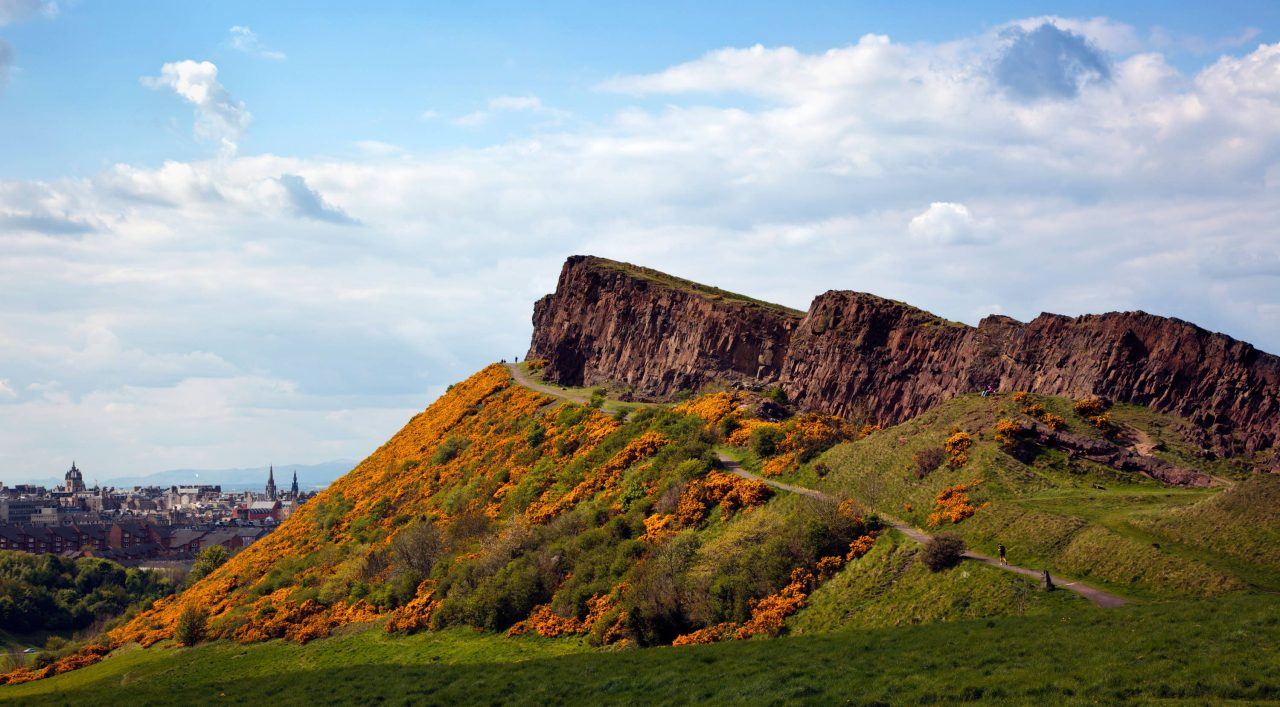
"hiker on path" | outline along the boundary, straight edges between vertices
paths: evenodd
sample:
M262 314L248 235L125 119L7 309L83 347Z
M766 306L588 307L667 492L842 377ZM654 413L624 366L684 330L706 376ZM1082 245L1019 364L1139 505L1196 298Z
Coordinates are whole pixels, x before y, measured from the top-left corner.
M998 549L999 561L1001 565L1007 566L1008 564L1006 556L1006 548L1003 544L999 544Z

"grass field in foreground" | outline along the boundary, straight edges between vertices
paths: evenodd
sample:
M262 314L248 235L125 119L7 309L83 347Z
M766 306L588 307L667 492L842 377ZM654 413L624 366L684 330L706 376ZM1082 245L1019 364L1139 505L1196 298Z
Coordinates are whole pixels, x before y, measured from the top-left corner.
M451 704L456 703L599 704L631 702L847 702L857 704L982 700L998 702L1071 702L1280 700L1280 597L1254 594L1097 610L999 618L690 647L607 652L591 651L577 641L511 639L463 630L391 638L375 628L299 646L279 641L248 646L222 642L191 649L160 648L127 650L89 668L42 681L0 689L0 700L26 704L118 704L126 694L130 705L213 702Z

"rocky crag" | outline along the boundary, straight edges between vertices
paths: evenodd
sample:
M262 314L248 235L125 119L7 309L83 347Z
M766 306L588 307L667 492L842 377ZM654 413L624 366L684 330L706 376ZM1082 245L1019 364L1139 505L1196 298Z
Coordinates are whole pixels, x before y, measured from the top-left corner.
M565 263L556 291L536 303L530 357L546 360L545 377L565 385L607 385L631 391L638 398L659 400L717 385L756 387L779 385L799 407L891 424L911 418L954 396L991 388L1076 397L1099 395L1178 416L1190 422L1189 434L1218 454L1250 454L1275 449L1280 441L1280 358L1237 340L1175 319L1134 312L1069 317L1045 313L1026 324L1004 316L987 317L977 327L951 322L908 305L864 293L831 290L817 297L806 314L645 269L590 256L573 256Z

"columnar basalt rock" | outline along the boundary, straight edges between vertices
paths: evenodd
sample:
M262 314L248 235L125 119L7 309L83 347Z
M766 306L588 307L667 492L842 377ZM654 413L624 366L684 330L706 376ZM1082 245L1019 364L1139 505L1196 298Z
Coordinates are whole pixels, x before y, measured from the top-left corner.
M546 360L545 378L566 385L609 385L632 390L639 398L666 399L683 390L695 391L713 383L724 382L754 385L777 381L786 351L786 341L802 316L798 312L707 288L651 271L597 258L574 256L565 264L555 293L537 301L534 310L534 334L528 357Z
M1219 453L1250 453L1275 448L1280 440L1280 359L1248 344L1180 320L1133 312L1072 317L1044 314L1025 324L1004 316L987 317L976 327L948 321L904 304L863 293L833 290L817 297L806 314L727 293L642 268L592 257L574 256L565 263L556 292L536 303L530 357L546 359L548 379L564 384L630 387L641 397L666 400L682 390L697 390L710 385L780 386L802 408L893 424L917 415L947 399L988 387L1078 397L1096 394L1186 418L1198 440Z

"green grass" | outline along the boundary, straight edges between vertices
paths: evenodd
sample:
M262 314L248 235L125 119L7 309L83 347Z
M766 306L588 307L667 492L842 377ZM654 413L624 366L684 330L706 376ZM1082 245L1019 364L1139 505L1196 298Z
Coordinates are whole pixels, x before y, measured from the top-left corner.
M590 260L594 266L621 272L675 290L693 293L714 299L737 302L797 318L804 316L803 311L684 279L642 266L591 256Z
M1040 615L1003 617L691 647L608 652L589 651L576 641L512 639L460 630L392 638L375 629L316 641L304 646L275 642L245 646L222 642L189 649L160 648L127 650L84 670L25 685L0 688L0 700L24 704L120 704L125 697L130 705L223 702L291 704L373 703L410 704L590 704L706 702L764 704L785 702L865 704L982 701L1001 703L1106 703L1163 701L1194 704L1230 700L1280 700L1280 601L1268 595L1236 595L1215 600L1194 600L1079 612L1073 604Z
M1008 546L1011 562L1083 580L1129 597L1210 596L1246 588L1280 589L1280 557L1275 556L1278 505L1272 501L1252 504L1252 516L1236 504L1216 502L1218 498L1239 498L1220 489L1171 489L1144 477L1084 461L1070 460L1058 450L1042 450L1027 464L1007 454L991 437L996 420L1017 417L1017 408L1007 396L989 398L970 396L954 399L906 423L876 433L863 440L837 446L818 459L832 470L825 479L818 479L810 464L789 480L861 499L874 509L926 528L934 497L943 488L980 479L983 483L971 494L976 504L988 503L972 518L944 528L960 534L975 548L992 555L998 543ZM911 459L918 449L941 446L953 428L975 435L969 463L960 469L941 468L922 479L917 478ZM1144 410L1124 409L1121 416L1126 424L1164 444L1167 451L1180 448L1168 439L1177 422ZM1069 399L1036 397L1047 409L1067 417L1074 433L1097 434L1071 412ZM1178 457L1178 462L1210 473L1221 472L1212 461L1190 455Z
M921 546L893 531L881 537L873 550L817 589L811 596L807 606L788 623L789 629L798 634L816 634L844 628L872 628L909 625L1006 615L1050 614L1073 615L1097 610L1083 598L1068 592L1042 592L1035 580L974 562L966 562L950 570L933 573L918 561Z

